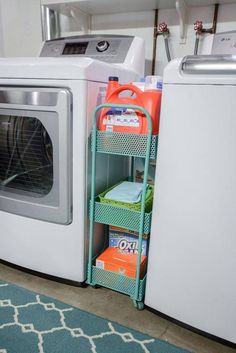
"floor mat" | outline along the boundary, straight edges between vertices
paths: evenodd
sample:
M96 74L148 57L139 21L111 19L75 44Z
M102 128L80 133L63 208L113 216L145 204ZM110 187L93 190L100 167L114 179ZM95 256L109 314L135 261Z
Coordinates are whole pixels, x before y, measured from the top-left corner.
M151 337L111 321L102 318L43 295L35 293L23 288L4 281L0 281L0 353L189 353L188 351L174 346L166 342Z

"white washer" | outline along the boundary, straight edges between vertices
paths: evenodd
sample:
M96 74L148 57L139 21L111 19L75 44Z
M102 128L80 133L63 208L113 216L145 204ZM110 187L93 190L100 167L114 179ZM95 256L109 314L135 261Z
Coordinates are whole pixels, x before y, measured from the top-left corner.
M202 331L236 344L236 186L235 180L236 170L236 122L235 116L236 106L236 65L235 56L192 56L172 61L165 70L160 132L151 236L145 304L156 310Z
M14 58L0 59L0 209L1 234L0 239L0 259L25 268L45 274L82 283L86 278L87 212L90 172L88 142L91 130L92 109L104 99L104 90L109 76L118 76L121 82L130 82L143 74L144 64L144 40L129 36L81 36L45 42L40 58ZM98 191L123 178L126 173L126 167L121 159L104 155L100 157L98 165ZM98 243L100 240L101 232L98 228L97 233Z

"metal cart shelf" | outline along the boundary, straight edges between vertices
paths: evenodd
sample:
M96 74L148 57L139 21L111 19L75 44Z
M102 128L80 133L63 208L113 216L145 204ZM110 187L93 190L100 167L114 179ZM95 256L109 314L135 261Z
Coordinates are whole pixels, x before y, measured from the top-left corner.
M142 246L142 238L144 233L148 234L150 231L152 212L145 212L145 200L147 183L149 160L156 159L158 136L152 136L152 121L150 115L143 107L134 105L106 104L102 104L97 107L93 114L93 124L91 145L92 155L92 178L91 182L90 217L89 250L87 283L94 286L100 285L128 295L133 299L135 307L141 310L144 307L143 300L145 290L146 278L140 279L140 269ZM132 157L140 157L145 159L144 173L140 211L135 211L131 209L99 202L99 198L95 194L96 172L96 153L103 153L120 155ZM94 222L130 229L139 233L138 244L138 252L136 268L136 278L129 277L93 266L95 260L92 253L94 233ZM146 135L122 133L97 131L97 120L98 112L104 108L127 108L140 111L145 115L148 120L148 132Z
M140 220L141 212L135 211L129 209L111 205L104 204L100 202L97 197L94 206L94 222L105 224L128 229L134 231L139 232L140 224ZM143 229L143 233L147 234L150 232L151 220L152 212L144 213ZM90 207L90 215L91 213L91 205Z

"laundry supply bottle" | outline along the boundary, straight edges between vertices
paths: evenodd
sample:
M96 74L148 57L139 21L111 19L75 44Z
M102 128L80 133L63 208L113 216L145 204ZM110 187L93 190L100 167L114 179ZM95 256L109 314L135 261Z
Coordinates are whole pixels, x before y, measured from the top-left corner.
M158 134L159 130L160 112L161 108L162 90L162 79L160 76L156 76L152 75L154 76L146 76L145 81L145 85L143 95L143 99L145 102L145 108L148 112L152 112L151 117L152 117L153 125L153 135L154 135ZM145 119L144 124L144 128L146 131L148 122Z
M96 105L97 103L97 105L104 104L106 99L106 94L107 90L106 87L102 86L101 88L100 86L98 93Z
M124 108L116 107L111 109L107 108L102 110L99 120L99 130L111 132L119 132L143 134L147 134L148 128L147 130L148 122L146 116L139 110L128 107L130 105L137 105L146 109L152 118L152 134L158 134L159 122L160 106L159 108L161 94L159 90L154 89L146 90L144 92L134 85L130 84L119 85L118 79L113 77L109 79L106 97L106 103L119 104L127 105L128 108ZM124 95L128 90L133 95Z
M141 81L136 81L132 82L132 86L133 85L137 87L142 91L144 91L145 87L145 79L144 77L139 80Z
M114 109L110 108L111 109L102 109L100 113L99 122L99 130L113 131L113 129L111 128L113 120L112 117L115 114ZM109 103L108 100L108 98L112 93L115 89L119 87L119 82L118 84L119 78L115 76L111 76L109 77L108 78L108 82L106 90L105 100L106 101L102 103Z
M119 78L115 76L111 76L108 78L108 82L106 94L106 101L108 98L115 89L119 87Z

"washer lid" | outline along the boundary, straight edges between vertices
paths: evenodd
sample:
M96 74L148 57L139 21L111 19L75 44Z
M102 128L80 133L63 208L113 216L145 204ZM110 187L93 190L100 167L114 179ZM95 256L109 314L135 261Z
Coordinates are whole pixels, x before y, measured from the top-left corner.
M196 56L192 55L191 56L187 56L182 59L177 59L172 61L166 68L164 74L164 83L178 83L221 84L236 84L236 55L200 55Z
M205 55L197 56L187 56L183 58L181 65L181 71L185 74L193 74L198 75L202 74L207 75L236 75L236 55Z
M135 75L131 71L124 68L120 68L117 66L89 58L67 58L59 57L55 58L47 57L36 57L34 58L0 58L0 79L48 79L79 80L89 80L94 81L107 82L109 76L119 76L122 80L122 76L126 75L128 80L132 80Z

